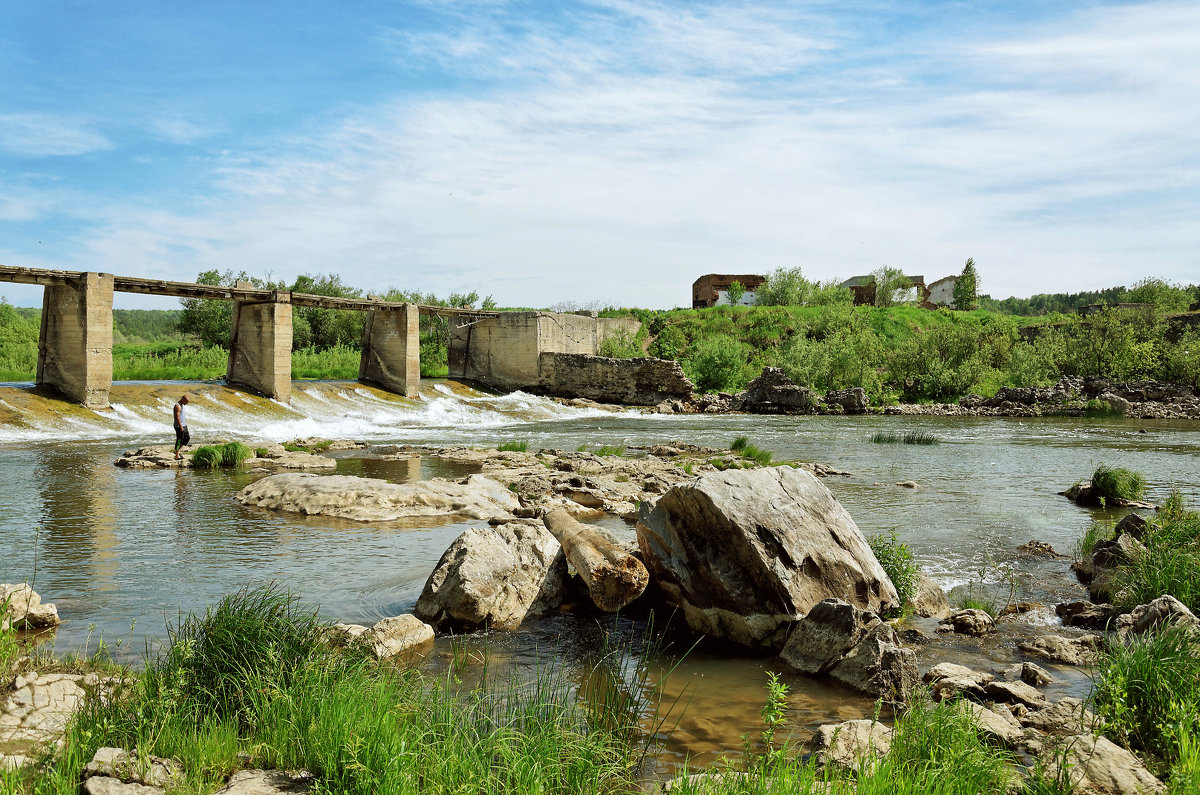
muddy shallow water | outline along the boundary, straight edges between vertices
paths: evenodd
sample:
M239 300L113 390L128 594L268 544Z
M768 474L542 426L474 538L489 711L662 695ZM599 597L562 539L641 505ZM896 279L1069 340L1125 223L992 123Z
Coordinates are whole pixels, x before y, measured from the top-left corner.
M1106 515L1074 506L1056 493L1104 462L1145 472L1151 501L1161 501L1172 487L1200 498L1200 423L1120 420L866 417L669 416L573 409L531 396L488 397L448 384L425 382L423 402L406 401L351 383L300 384L291 408L220 388L170 384L117 387L112 412L96 415L37 398L24 389L0 388L0 582L30 580L65 619L55 641L59 651L93 648L101 638L124 659L135 659L177 617L246 584L281 581L332 618L361 623L411 610L426 578L444 549L470 522L372 524L277 514L237 505L231 496L260 473L119 470L111 461L131 446L169 442L169 406L181 388L195 395L191 419L196 442L235 438L251 442L311 435L367 439L371 449L339 453L339 472L400 481L468 473L428 457L406 461L378 460L398 444L480 444L521 439L532 449L609 445L632 447L676 440L721 447L743 434L778 457L824 462L854 474L825 481L866 534L894 531L909 544L926 570L947 589L980 580L1016 587L1015 597L1049 604L1082 595L1063 562L1023 558L1014 550L1034 538L1067 553L1091 520ZM691 651L664 681L665 702L687 706L667 721L677 728L662 763L690 754L696 764L741 751L741 734L758 732L767 671L778 671L791 688L790 730L798 737L824 722L872 715L873 702L839 686L787 673L779 663L710 644ZM528 670L554 656L581 670L592 664L604 624L619 639L635 639L645 627L639 619L562 615L534 623L515 633L463 639L456 649L486 650L494 664ZM1037 611L985 641L958 638L914 645L923 666L945 659L999 670L1017 660L1014 638L1045 628L1058 629L1051 612ZM879 430L932 432L942 441L930 446L871 444L870 435ZM1047 695L1085 695L1089 685L1085 672L1047 665L1057 677ZM457 651L440 640L428 664L437 667ZM614 532L631 532L619 519L603 522ZM932 624L914 625L932 636ZM895 485L914 480L915 490Z

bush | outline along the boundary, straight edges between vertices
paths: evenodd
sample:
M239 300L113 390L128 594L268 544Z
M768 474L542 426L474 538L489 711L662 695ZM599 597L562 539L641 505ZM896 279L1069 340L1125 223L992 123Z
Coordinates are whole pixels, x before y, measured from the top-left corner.
M753 461L762 466L770 466L773 461L773 452L761 449L750 443L749 438L745 436L741 436L734 439L730 446L730 450L737 453L744 459Z
M264 447L259 447L255 449L255 456L259 458L266 458L269 456L269 452L268 448Z
M891 580L900 597L902 605L906 607L910 605L918 593L920 568L916 563L911 551L898 537L894 531L889 533L872 536L869 541L873 553Z
M1195 612L1200 612L1200 577L1196 576L1200 568L1200 515L1185 508L1181 494L1177 492L1172 494L1149 524L1142 538L1146 551L1118 567L1115 578L1116 606L1125 611L1169 593Z
M236 467L241 466L244 461L251 457L251 451L245 444L236 441L232 441L227 443L220 448L221 460L221 465L227 467Z
M497 446L497 450L503 452L527 452L528 448L528 443L524 441L512 441L502 443Z
M700 340L693 345L688 359L683 362L684 371L691 377L697 388L703 391L733 391L744 385L748 379L746 368L749 352L748 346L727 335L717 335L713 337Z
M1113 502L1119 499L1133 501L1140 500L1145 494L1145 482L1142 474L1126 469L1110 467L1102 464L1094 471L1090 483L1093 495L1107 502Z
M646 356L641 346L642 333L635 335L623 328L618 328L604 338L599 347L598 354L605 357L616 358L633 358Z
M193 452L192 459L192 467L199 469L214 469L221 465L222 455L220 448L212 446L202 446Z

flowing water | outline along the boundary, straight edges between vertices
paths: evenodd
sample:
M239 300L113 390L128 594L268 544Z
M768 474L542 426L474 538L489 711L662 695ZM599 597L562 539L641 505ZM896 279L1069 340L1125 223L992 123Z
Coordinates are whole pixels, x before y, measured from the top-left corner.
M118 469L112 462L126 448L171 442L170 407L184 390L192 396L189 417L194 443L233 439L254 443L310 436L367 440L371 449L339 453L339 472L403 481L468 473L434 459L380 460L398 444L451 445L527 441L531 449L616 445L632 448L677 440L723 448L741 434L781 458L823 462L854 474L825 480L866 534L895 531L931 575L948 589L983 580L1045 604L1081 595L1062 562L1022 558L1015 547L1037 539L1067 553L1091 521L1107 515L1075 506L1056 493L1104 463L1145 472L1152 502L1176 488L1195 501L1200 494L1200 423L1120 420L876 417L673 416L572 408L529 395L488 396L449 382L424 382L422 401L411 401L347 382L297 382L291 407L210 384L117 384L112 411L97 413L49 400L26 387L0 385L0 582L31 581L65 618L54 642L59 652L94 648L101 638L122 659L135 659L183 611L200 610L222 595L248 584L278 581L337 620L364 623L411 610L426 578L449 543L470 524L456 521L370 524L274 513L239 506L231 496L261 473ZM741 734L757 732L767 671L778 671L791 688L791 730L799 735L823 722L871 715L871 701L830 683L789 674L774 661L711 645L690 651L665 679L665 702L686 705L665 755L665 764L688 753L699 764L741 750ZM485 648L493 663L530 668L555 656L582 670L602 643L598 619L563 615L531 623L517 632L465 639L466 648ZM986 643L963 639L916 646L924 664L943 659L990 660L996 668L1014 660L1012 636L1019 626ZM930 431L942 440L933 446L871 444L870 436L880 431ZM1057 678L1048 695L1087 693L1086 674L1054 666ZM645 629L641 621L619 616L602 622L620 638L632 639ZM436 666L464 649L439 640L429 664ZM1057 624L1050 611L1029 613L1024 622ZM619 519L603 524L616 533L631 532Z

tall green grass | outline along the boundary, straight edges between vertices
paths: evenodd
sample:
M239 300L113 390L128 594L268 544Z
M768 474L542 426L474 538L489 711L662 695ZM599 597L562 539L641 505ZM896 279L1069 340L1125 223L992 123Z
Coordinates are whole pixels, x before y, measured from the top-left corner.
M1171 594L1196 613L1200 611L1200 514L1187 509L1180 494L1176 491L1168 499L1155 517L1150 520L1141 540L1147 551L1118 566L1115 577L1115 605L1125 611L1165 594Z
M873 553L893 583L901 600L902 608L910 605L918 593L920 570L910 549L900 541L894 530L890 533L874 535L868 540Z
M221 459L221 465L225 467L239 467L252 455L251 450L243 443L236 441L232 441L225 444L220 447Z
M220 448L213 446L202 446L194 451L192 455L192 467L199 469L214 469L221 465L222 454Z
M931 445L936 444L941 440L935 434L918 431L909 431L901 435L894 432L875 432L869 440L877 444L893 444L898 443L918 445Z
M528 448L528 443L524 441L510 441L497 445L497 450L503 452L527 452Z
M1145 493L1145 480L1143 474L1127 469L1102 464L1097 467L1092 476L1090 482L1092 493L1099 498L1107 502L1112 502L1118 499L1135 501L1141 499Z
M738 436L730 445L730 450L737 453L744 459L752 461L762 466L770 466L773 461L773 452L761 449L750 442L749 437L743 436Z

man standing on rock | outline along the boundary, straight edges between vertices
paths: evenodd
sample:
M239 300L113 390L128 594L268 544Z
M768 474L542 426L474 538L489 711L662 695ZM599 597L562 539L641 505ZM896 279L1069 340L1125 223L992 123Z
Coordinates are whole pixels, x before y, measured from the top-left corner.
M189 401L188 395L183 395L173 408L173 423L176 436L175 447L175 460L181 459L180 448L186 445L190 442L190 436L187 425L185 409Z

